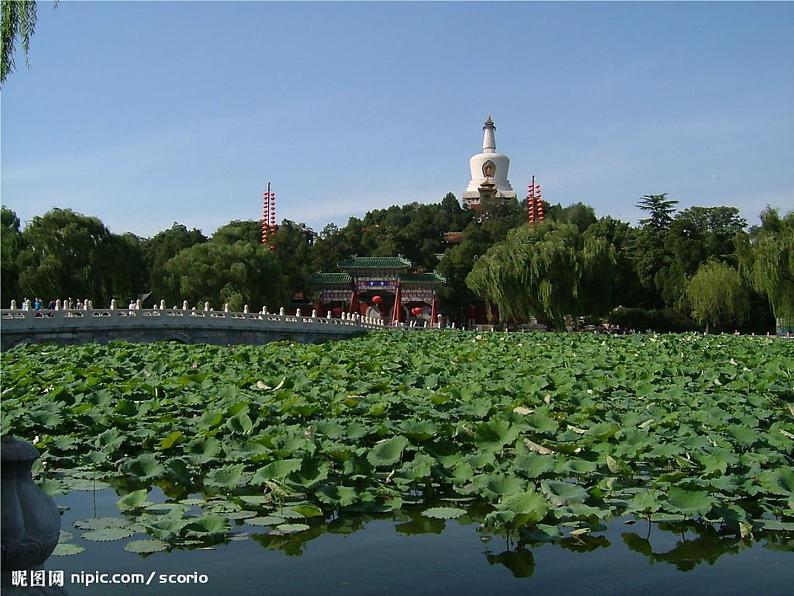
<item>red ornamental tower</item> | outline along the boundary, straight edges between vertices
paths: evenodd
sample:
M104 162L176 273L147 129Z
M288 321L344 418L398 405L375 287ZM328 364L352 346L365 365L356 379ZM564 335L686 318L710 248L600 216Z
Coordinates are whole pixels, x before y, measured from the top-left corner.
M263 195L263 208L261 224L262 226L262 234L261 243L269 246L270 250L275 250L275 246L272 243L272 238L277 230L276 221L276 196L274 192L271 192L271 184L268 182L267 190Z
M541 189L540 185L535 183L535 177L532 175L532 180L528 188L527 203L528 223L531 225L544 219L543 203Z

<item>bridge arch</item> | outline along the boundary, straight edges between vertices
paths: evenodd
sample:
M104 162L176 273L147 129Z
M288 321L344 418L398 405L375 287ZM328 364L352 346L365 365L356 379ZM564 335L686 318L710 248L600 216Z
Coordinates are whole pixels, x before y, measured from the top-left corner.
M219 311L196 311L184 309L98 309L38 311L11 309L1 309L2 329L0 336L0 349L5 350L21 344L47 343L74 344L89 342L105 343L117 340L134 342L173 341L185 344L207 343L216 344L259 344L286 339L312 343L355 336L384 326L384 320L371 320L364 317L339 319L311 316Z
M192 344L193 342L191 338L188 334L181 332L172 331L165 334L165 337L162 338L162 341L172 341L184 344Z

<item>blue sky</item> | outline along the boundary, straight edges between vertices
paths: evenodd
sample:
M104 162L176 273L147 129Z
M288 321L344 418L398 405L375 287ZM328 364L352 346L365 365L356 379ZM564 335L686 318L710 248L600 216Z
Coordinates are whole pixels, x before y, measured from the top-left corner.
M148 236L177 222L209 232L231 220L259 218L263 187L271 180L278 197L279 217L303 221L318 229L330 220L343 225L349 216L397 203L439 201L449 190L460 196L468 182L468 158L480 149L483 119L492 112L497 126L497 148L511 157L510 180L521 197L534 173L550 203L588 202L601 214L637 221L636 203L643 194L667 192L682 205L737 205L751 224L766 204L790 210L794 202L794 4L474 3L85 3L40 1L38 23L27 70L22 55L2 90L2 202L26 220L57 205L100 217L112 230Z

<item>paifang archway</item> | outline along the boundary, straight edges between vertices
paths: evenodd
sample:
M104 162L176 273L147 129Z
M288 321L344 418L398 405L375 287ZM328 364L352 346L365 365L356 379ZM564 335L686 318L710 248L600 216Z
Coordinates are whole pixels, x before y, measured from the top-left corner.
M354 256L337 263L340 273L315 273L309 280L314 290L317 312L324 313L331 309L339 309L364 316L379 317L391 324L407 321L416 305L422 305L421 315L414 315L413 319L424 320L426 324L433 324L438 314L437 290L447 281L437 273L412 273L413 263L401 256L393 257L362 257Z

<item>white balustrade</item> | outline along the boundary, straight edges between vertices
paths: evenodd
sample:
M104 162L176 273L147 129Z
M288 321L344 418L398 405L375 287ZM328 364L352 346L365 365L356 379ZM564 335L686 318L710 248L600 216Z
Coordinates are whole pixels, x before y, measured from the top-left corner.
M162 317L184 317L189 312L191 319L185 321L186 328L206 327L220 329L227 327L231 331L241 325L256 325L271 326L303 324L301 331L311 332L311 328L320 325L325 325L326 332L334 332L327 325L339 325L355 328L348 331L355 334L355 329L364 330L393 327L406 329L456 327L454 322L444 322L442 315L435 316L435 323L428 321L420 323L416 321L394 322L378 317L367 316L356 312L343 312L337 319L329 309L323 317L318 317L318 309L311 309L311 316L304 315L301 309L296 309L294 316L288 314L284 307L280 307L277 315L269 313L267 307L263 305L261 313L250 313L248 305L244 305L243 312L230 312L228 303L223 303L223 311L213 311L208 301L204 303L204 308L190 307L185 299L180 310L176 305L170 310L166 309L164 300L148 309L141 308L141 301L131 302L128 309L120 309L114 297L107 309L94 309L92 301L88 299L78 301L78 309L69 309L69 300L55 300L54 310L32 311L32 300L23 301L22 310L17 310L17 301L11 300L11 309L2 311L2 317L6 322L15 320L40 323L43 333L56 332L62 324L67 329L74 329L74 325L118 325L120 338L127 323L137 325L145 323L157 326L158 319L165 323Z

